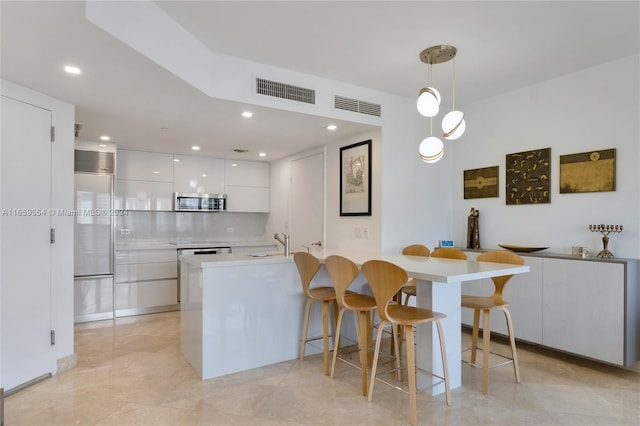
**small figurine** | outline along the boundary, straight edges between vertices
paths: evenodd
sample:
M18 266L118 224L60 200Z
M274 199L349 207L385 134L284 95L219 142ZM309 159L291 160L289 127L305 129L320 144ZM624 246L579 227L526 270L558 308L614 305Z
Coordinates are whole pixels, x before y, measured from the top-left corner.
M467 248L480 249L479 226L479 211L472 207L470 213L468 217L467 242Z

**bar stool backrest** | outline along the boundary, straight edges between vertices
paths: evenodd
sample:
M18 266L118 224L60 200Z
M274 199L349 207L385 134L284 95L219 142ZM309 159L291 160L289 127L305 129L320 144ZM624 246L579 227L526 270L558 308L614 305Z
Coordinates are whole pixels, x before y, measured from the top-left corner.
M378 307L378 313L382 320L389 321L387 314L387 307L390 301L393 297L408 280L408 275L406 271L400 267L392 263L381 260L371 260L364 263L361 268L371 288Z
M313 255L303 252L296 252L294 255L294 259L300 276L302 287L305 294L310 297L309 290L310 284L320 267L320 261Z
M421 244L414 244L412 245L407 246L402 250L402 254L406 255L423 256L427 257L430 256L430 249L427 247Z
M324 262L335 289L337 302L340 308L344 307L343 299L347 289L359 273L357 265L350 260L344 257L336 255L332 255L327 257Z
M443 247L435 249L431 254L431 257L444 258L464 260L467 260L467 255L461 250L456 248L450 247Z
M477 256L476 261L482 261L500 263L519 265L523 265L525 263L523 258L515 253L501 250L491 250L493 251L488 251ZM503 299L503 292L504 288L513 275L506 275L502 276L494 277L491 278L494 284L495 290L492 298L498 302L505 303Z

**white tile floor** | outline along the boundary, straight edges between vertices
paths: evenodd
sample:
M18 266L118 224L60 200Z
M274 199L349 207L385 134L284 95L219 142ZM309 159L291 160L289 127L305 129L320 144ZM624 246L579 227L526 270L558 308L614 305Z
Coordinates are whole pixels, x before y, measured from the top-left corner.
M408 396L383 384L376 384L373 402L369 404L360 393L359 371L343 363L337 366L336 378L332 379L322 374L322 357L313 355L303 361L295 360L206 381L201 381L179 352L179 311L76 325L75 337L78 366L5 399L5 422L6 426L29 425L370 425L408 425ZM516 385L510 365L492 370L489 396L481 393L481 370L464 365L463 370L463 387L452 391L452 406L446 407L443 396L418 395L418 424L450 425L640 425L640 372L616 368L520 344L518 348L522 382ZM495 344L491 347L504 352L507 346Z

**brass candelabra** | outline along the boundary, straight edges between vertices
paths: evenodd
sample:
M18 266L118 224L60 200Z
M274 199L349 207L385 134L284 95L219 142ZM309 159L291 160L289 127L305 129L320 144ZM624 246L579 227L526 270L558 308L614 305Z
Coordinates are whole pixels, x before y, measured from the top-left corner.
M608 234L612 233L620 233L623 229L623 225L607 225L601 224L599 225L589 225L589 230L593 232L599 232L603 235L602 239L603 243L603 249L597 255L597 257L604 258L612 258L615 256L607 249L609 240Z

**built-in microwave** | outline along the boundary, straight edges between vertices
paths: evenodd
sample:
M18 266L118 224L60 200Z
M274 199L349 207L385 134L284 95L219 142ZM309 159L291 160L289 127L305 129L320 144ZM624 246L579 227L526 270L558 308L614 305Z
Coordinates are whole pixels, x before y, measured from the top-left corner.
M212 194L190 193L174 193L174 211L225 211L227 204L227 198L226 194Z

